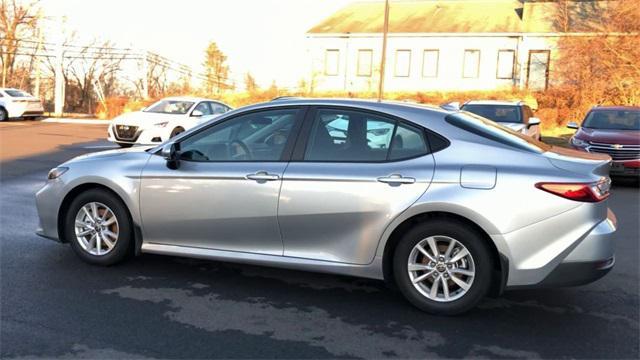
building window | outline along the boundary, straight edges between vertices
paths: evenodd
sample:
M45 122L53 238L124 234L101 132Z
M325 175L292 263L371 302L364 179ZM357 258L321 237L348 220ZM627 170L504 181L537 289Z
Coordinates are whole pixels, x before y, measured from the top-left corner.
M497 60L497 68L496 75L497 79L513 79L514 74L515 54L515 50L499 50Z
M463 78L479 78L480 56L480 50L465 50L464 54L463 71Z
M358 50L357 65L357 76L361 76L370 77L372 74L372 50Z
M438 76L439 56L439 50L424 50L423 55L422 77L428 77L435 78Z
M395 77L409 77L410 73L411 55L411 50L396 50L395 67Z
M530 50L529 54L527 72L527 88L534 90L546 90L548 86L549 74L550 52L549 50Z
M338 75L339 71L339 63L340 51L337 49L327 49L325 52L325 62L324 71L325 75L330 76L334 76Z

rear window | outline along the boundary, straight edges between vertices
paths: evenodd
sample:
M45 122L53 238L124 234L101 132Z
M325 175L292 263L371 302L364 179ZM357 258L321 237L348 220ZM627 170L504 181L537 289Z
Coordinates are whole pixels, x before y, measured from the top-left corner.
M467 112L459 112L454 114L449 115L445 118L447 122L459 128L485 138L508 146L514 148L531 152L541 153L548 151L552 147L531 137L521 134L475 114Z
M587 128L614 130L640 130L640 111L636 110L594 110L589 113L581 126Z
M508 123L523 123L519 106L509 105L487 105L469 104L463 106L461 110L467 111L497 122Z

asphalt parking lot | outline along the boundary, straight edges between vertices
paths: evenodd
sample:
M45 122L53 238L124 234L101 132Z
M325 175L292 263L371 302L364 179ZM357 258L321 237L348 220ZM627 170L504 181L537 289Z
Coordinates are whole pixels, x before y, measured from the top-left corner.
M105 139L106 126L29 123L0 123L0 358L51 357L77 358L464 358L638 358L640 337L639 315L639 290L640 192L636 183L616 183L609 203L618 218L617 264L610 274L597 282L583 287L547 290L510 291L499 298L489 298L468 314L451 318L430 316L417 310L381 282L354 278L178 258L143 255L118 266L104 268L87 265L75 257L70 248L35 236L37 219L33 195L42 186L48 170L64 160L83 153L113 148Z

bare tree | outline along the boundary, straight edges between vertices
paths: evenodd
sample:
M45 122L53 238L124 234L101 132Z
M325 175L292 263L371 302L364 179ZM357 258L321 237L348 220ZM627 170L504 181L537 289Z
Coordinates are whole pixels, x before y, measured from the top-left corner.
M555 24L560 31L568 34L560 39L558 44L559 56L555 69L565 88L569 91L571 105L580 112L595 104L605 103L625 105L637 105L640 101L640 8L636 0L625 0L583 3L563 0L558 2ZM582 32L583 36L575 36L576 31Z
M5 87L9 81L13 79L15 65L16 55L18 55L21 43L26 38L33 38L38 22L39 5L37 0L24 3L14 0L0 0L0 47L2 66L2 86Z
M226 83L228 79L229 68L226 64L226 55L220 50L215 42L211 42L205 52L205 60L203 64L205 70L205 74L207 86L207 92L211 93L214 92L218 93L226 87Z

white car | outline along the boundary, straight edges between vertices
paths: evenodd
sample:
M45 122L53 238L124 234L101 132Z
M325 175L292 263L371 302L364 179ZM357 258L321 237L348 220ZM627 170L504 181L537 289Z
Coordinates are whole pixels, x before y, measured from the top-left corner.
M135 145L156 145L170 138L195 126L212 119L231 110L229 106L219 101L201 98L183 97L172 97L163 99L138 112L125 113L113 119L108 129L108 140L116 143L122 147L129 147Z
M42 116L44 112L44 109L41 100L21 90L8 88L0 88L0 121L19 118L36 118Z
M483 117L494 121L517 132L527 135L537 140L541 140L541 135L540 126L541 120L533 115L533 109L523 101L509 101L485 100L483 101L470 101L465 103L461 108L461 110L470 112Z

